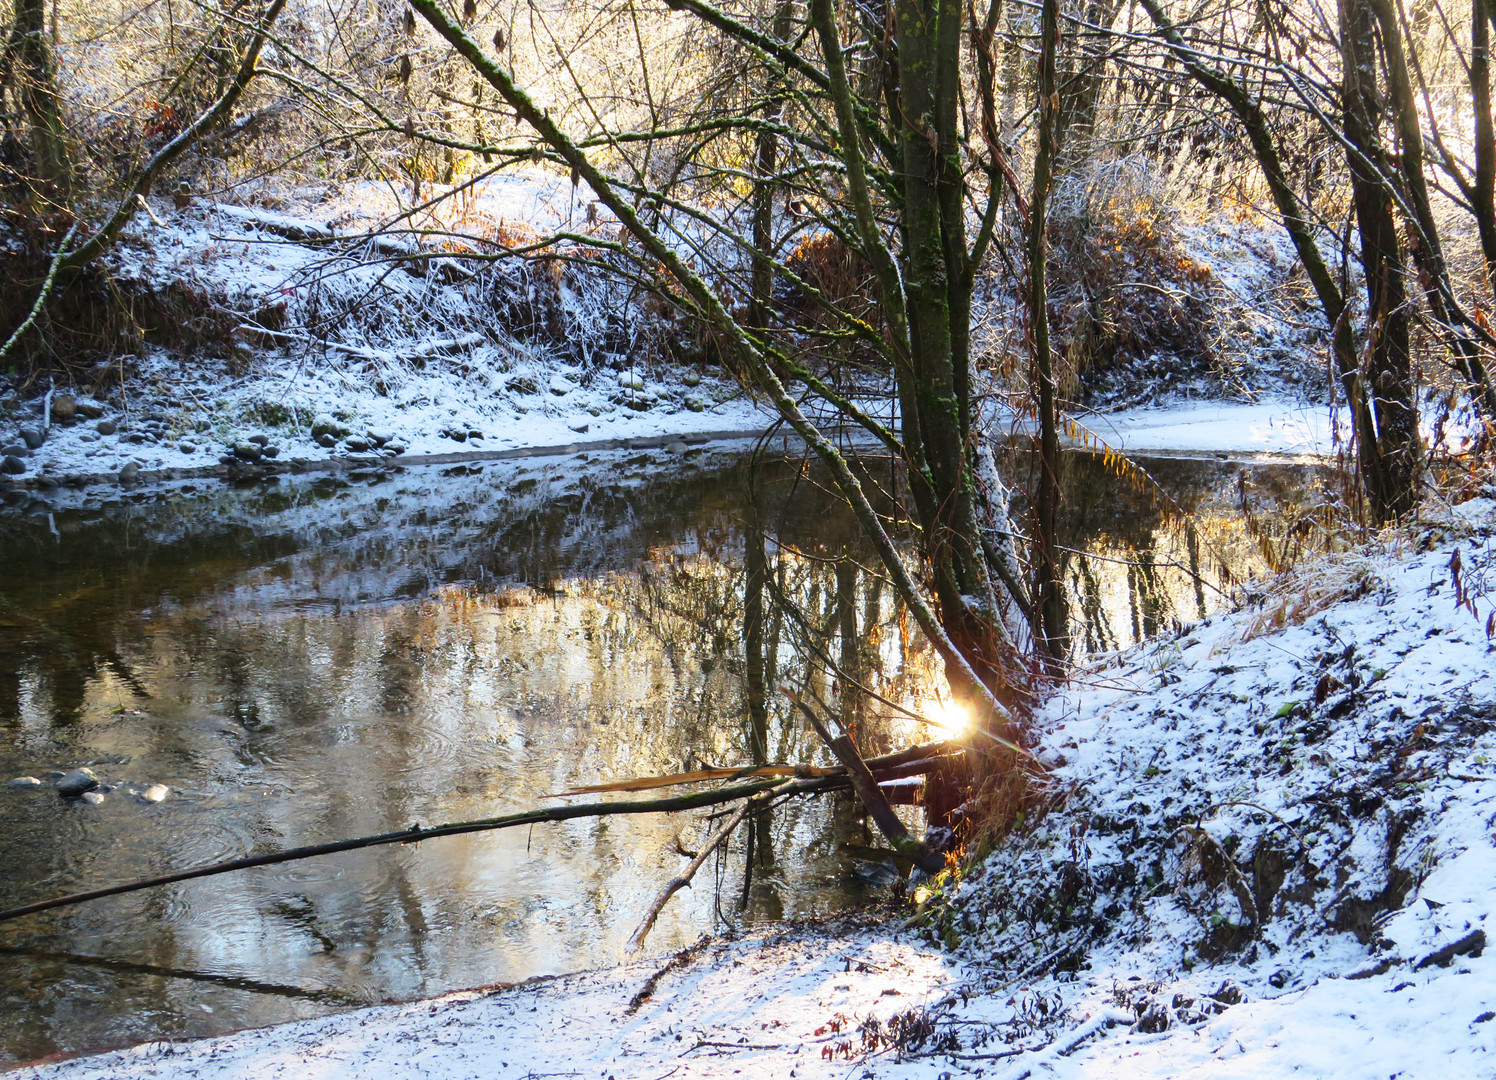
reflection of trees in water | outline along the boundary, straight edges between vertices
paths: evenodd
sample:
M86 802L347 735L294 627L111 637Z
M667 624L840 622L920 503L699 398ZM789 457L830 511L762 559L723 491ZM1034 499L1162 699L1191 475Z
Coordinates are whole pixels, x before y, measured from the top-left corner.
M1263 465L1248 470L1226 462L1176 459L1144 459L1147 481L1135 483L1134 474L1120 475L1102 456L1076 454L1067 474L1067 511L1062 529L1079 638L1089 653L1115 648L1177 628L1184 620L1206 616L1209 593L1223 595L1235 581L1277 568L1265 559L1260 537L1247 527L1241 508L1243 485L1249 485L1261 508L1262 529L1281 536L1321 501L1326 472L1305 466Z

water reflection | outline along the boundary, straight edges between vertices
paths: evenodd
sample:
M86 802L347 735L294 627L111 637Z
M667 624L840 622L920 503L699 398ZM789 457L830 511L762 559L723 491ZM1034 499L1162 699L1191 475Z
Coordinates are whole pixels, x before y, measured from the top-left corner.
M158 872L301 844L528 808L567 787L705 766L807 760L821 755L776 688L789 683L837 704L869 754L929 735L856 688L915 704L937 694L927 653L862 549L852 517L793 461L747 466L741 448L678 455L621 453L413 472L393 479L313 479L242 490L190 486L100 508L37 507L0 516L0 780L88 763L114 788L99 807L59 799L49 790L0 789L0 907ZM675 873L701 836L699 817L628 817L569 823L358 852L183 884L0 925L0 996L10 1021L0 1033L0 1065L51 1053L160 1037L184 1037L315 1014L344 1003L404 998L615 961L658 884ZM1073 470L1067 564L1088 649L1107 649L1190 618L1215 600L1200 582L1251 571L1258 545L1240 524L1236 471L1221 464L1154 464L1155 476L1194 517L1162 516L1149 499L1081 460ZM678 947L740 908L749 921L828 912L867 897L870 887L840 846L872 840L847 803L824 799L763 814L720 862L666 908L649 947ZM1252 489L1291 503L1305 474L1256 470ZM168 801L150 804L132 794L155 782L171 785Z

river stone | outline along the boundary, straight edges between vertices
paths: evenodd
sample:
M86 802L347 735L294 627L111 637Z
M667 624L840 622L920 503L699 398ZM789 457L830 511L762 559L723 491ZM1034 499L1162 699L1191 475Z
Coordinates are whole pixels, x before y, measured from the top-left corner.
M31 450L39 449L45 441L45 434L41 429L33 427L25 427L20 430L21 441Z
M79 398L75 400L75 408L77 415L87 419L98 419L104 414L104 406L100 403L91 399Z
M120 484L129 484L135 482L138 478L140 471L140 467L138 463L130 462L120 469L117 479Z
M269 459L273 459L278 457L281 451L279 447L275 446L265 446L262 451L263 457Z
M344 441L344 445L350 450L356 452L362 452L368 450L370 445L368 441L364 437L350 435Z
M169 788L165 785L156 783L149 786L139 793L139 798L143 801L149 803L159 803L165 800L169 792Z
M269 436L262 433L257 433L247 437L245 441L256 444L263 448L270 442Z
M100 782L96 774L90 768L84 767L66 772L57 782L57 790L59 795L65 797L77 797L98 787Z
M77 413L76 399L70 394L58 394L53 397L51 405L51 417L54 422L65 422L73 420Z
M18 475L26 472L26 464L18 457L11 455L6 455L0 465L0 472L12 475Z
M325 414L319 414L313 420L311 428L313 436L330 435L340 438L348 433L348 428L338 423L332 416Z
M322 432L314 436L314 441L321 447L330 449L337 445L337 438L329 432Z
M99 435L114 435L118 430L116 422L112 420L100 420L96 425L95 429Z
M642 390L645 385L644 378L639 374L632 372L621 372L618 376L617 382L620 388L634 390Z
M32 776L19 776L9 780L8 787L20 789L40 787L43 783L39 778Z
M82 801L91 805L101 805L105 800L105 796L102 792L95 790L83 792L80 797Z
M243 461L254 462L260 459L261 453L261 448L253 442L243 441L235 444L232 451L234 456Z

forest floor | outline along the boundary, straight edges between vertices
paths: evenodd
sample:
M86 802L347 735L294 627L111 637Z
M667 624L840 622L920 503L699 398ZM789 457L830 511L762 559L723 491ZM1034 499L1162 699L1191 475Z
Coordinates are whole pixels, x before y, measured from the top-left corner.
M1488 1077L1496 1046L1496 955L1484 954L1496 897L1496 500L1485 497L1427 510L1423 523L1253 587L1238 607L1087 667L1043 705L1036 726L1039 756L1051 770L1047 809L961 877L917 893L918 907L870 913L859 922L780 928L705 940L681 953L594 972L461 993L190 1043L164 1044L18 1070L25 1080L191 1076L198 1080L316 1078L732 1077L1346 1077L1360 1080Z

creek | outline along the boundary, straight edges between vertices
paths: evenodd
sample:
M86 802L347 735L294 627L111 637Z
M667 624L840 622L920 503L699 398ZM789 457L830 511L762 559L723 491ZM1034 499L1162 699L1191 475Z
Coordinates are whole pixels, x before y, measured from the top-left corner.
M743 563L750 519L762 526L774 586L799 603L822 646L885 695L931 715L941 690L927 651L875 574L850 514L794 456L753 461L748 442L645 452L624 451L246 484L180 483L70 506L34 502L0 511L0 782L34 775L40 787L0 786L0 908L188 866L326 840L526 809L571 786L747 761L752 738L743 666ZM588 820L357 852L175 885L0 924L0 1066L148 1040L179 1039L615 962L657 888L680 868L703 834L695 815ZM1077 453L1067 481L1066 542L1081 651L1120 648L1203 615L1285 543L1328 477L1316 467L1183 459L1141 460L1147 478ZM892 869L858 857L873 838L849 801L826 797L781 807L759 842L745 898L741 842L668 905L647 946L665 952L728 925L832 914L886 895ZM855 703L859 741L872 754L931 737L927 727L863 700ZM802 629L771 604L764 626L770 685L803 680ZM770 761L824 760L814 738L772 693L763 737ZM51 780L87 764L109 788L97 804L58 797Z

